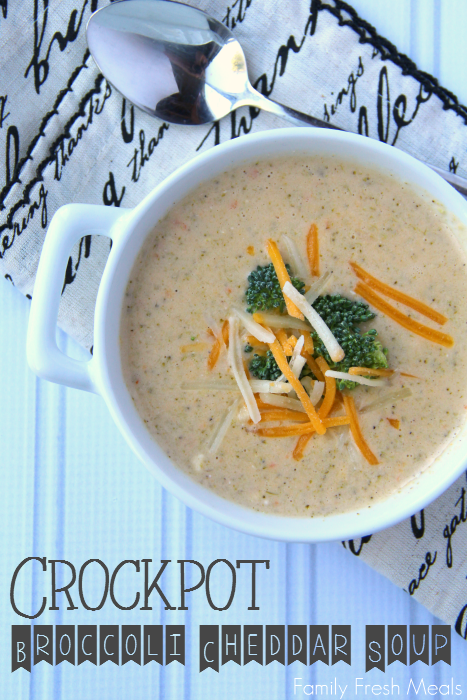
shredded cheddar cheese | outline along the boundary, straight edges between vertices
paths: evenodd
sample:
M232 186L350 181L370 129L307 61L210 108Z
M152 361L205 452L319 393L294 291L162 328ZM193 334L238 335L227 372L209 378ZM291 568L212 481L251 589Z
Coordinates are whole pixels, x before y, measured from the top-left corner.
M350 367L348 373L349 375L362 376L381 376L385 377L390 376L394 374L394 370L385 368L377 369L361 367Z
M309 265L312 276L319 277L320 273L319 269L319 247L318 230L317 226L314 222L310 227L307 237L306 242Z
M326 430L309 397L299 380L294 375L288 363L285 355L277 339L274 343L270 344L270 349L277 363L279 368L293 388L304 407L317 433L324 434Z
M299 422L309 422L309 419L306 413L300 411L292 410L286 408L280 409L274 409L269 409L261 411L261 422L270 421L284 421L289 420Z
M313 434L312 432L308 434L300 435L298 439L295 447L292 454L294 460L299 461L303 458L304 454L304 450L306 447Z
M201 352L205 350L209 347L207 343L201 342L195 342L193 343L180 346L180 349L181 353Z
M346 395L343 396L344 407L350 422L350 429L355 442L358 448L366 460L372 465L376 465L380 463L377 458L371 450L365 440L361 431L360 426L358 421L358 417L353 397Z
M313 340L309 331L303 331L304 341L304 350L312 355L314 351L314 345Z
M380 281L354 262L349 263L357 277L365 283L371 288L394 300L403 304L443 326L449 319L442 314L433 309L424 303Z
M293 353L293 348L289 342L288 343L288 338L286 332L282 329L276 329L274 333L278 341L279 341L286 356L291 357Z
M400 420L398 419L391 418L387 418L387 420L392 427L398 430L400 429Z
M276 243L272 240L268 240L267 247L267 251L270 257L277 275L281 289L283 289L285 283L287 282L291 283L290 277ZM284 296L287 311L290 316L303 320L303 315L291 300Z
M354 290L356 294L358 294L371 305L408 330L430 341L448 348L452 347L454 343L452 336L433 329L418 322L404 314L380 297L366 284L362 282L358 282Z
M304 350L302 354L305 359L308 366L311 370L316 378L321 382L325 382L325 378L318 365L315 359L309 353Z
M209 354L207 364L209 370L213 370L218 360L220 353L221 346L220 339L216 338Z
M308 422L298 425L294 425L280 426L268 428L259 428L254 430L255 434L264 437L274 437L272 438L287 437L308 434L312 434L316 432L312 422ZM340 427L338 426L349 425L350 421L349 416L338 416L324 419L323 424L325 428Z
M324 357L318 357L316 361L321 371L325 377L325 393L323 402L318 412L319 416L323 419L327 417L334 403L336 392L336 383L334 378L327 376L327 372L329 371L329 366Z

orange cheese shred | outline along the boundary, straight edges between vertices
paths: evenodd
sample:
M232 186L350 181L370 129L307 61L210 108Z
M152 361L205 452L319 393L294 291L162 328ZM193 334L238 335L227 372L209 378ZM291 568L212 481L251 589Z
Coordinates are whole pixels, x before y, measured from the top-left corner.
M209 355L207 364L209 370L212 370L215 366L219 358L221 350L221 343L219 339L220 338L216 338ZM226 319L223 324L221 329L222 337L227 348L228 347L229 341L229 325ZM211 329L207 329L209 334L214 335Z
M343 398L342 393L338 390L336 390L336 392L334 404L331 410L332 412L343 405Z
M256 336L248 335L246 337L246 342L255 349L268 350L269 348L267 344L257 340L255 337Z
M215 366L218 360L220 353L221 346L220 342L218 338L216 338L214 343L209 354L207 364L209 370L212 370Z
M226 346L228 349L229 343L229 324L228 320L225 320L222 326L221 330L223 339Z
M290 277L277 245L274 241L268 239L267 246L267 250L272 262L282 290L286 281L291 282ZM291 316L304 320L304 316L299 310L294 303L285 296L284 297L288 314Z
M371 288L394 300L403 304L443 326L447 322L448 318L443 315L422 302L382 282L373 276L356 263L351 261L350 265L357 277L365 283Z
M180 346L180 350L182 353L201 352L205 350L209 347L207 343L203 342L195 342L193 343Z
M292 356L293 352L293 348L288 341L287 335L284 329L274 329L274 334L280 343L284 352L286 356Z
M400 421L399 419L387 418L387 420L392 427L398 430L399 430L400 426Z
M326 371L330 369L328 364L323 356L318 356L316 361L325 379L325 393L323 401L319 410L318 414L322 419L327 417L334 404L336 393L336 382L334 378L326 376Z
M300 435L298 439L295 447L292 454L294 460L299 461L303 458L305 449L307 445L313 434L309 432L309 434Z
M377 369L361 367L351 367L348 371L349 374L357 376L390 376L394 374L394 370L381 368L382 369Z
M304 350L308 353L312 355L314 351L314 345L313 340L309 331L301 331L301 333L304 337ZM303 355L303 350L302 353Z
M317 380L323 382L326 380L318 365L316 361L307 351L303 350L301 354L305 359L309 368L310 368Z
M310 269L312 276L316 276L319 277L320 273L319 268L320 270L319 264L320 260L319 255L319 247L318 230L317 225L313 223L310 227L309 231L307 235L306 244L307 253Z
M302 423L310 421L308 415L300 411L296 411L292 409L281 409L276 407L275 411L272 407L261 411L261 422L272 421L281 421L290 420Z
M358 282L354 290L358 294L366 301L375 308L383 313L400 325L410 331L430 341L448 348L454 346L454 339L449 335L433 329L418 322L401 312L376 294L368 285L362 282Z
M376 465L380 463L377 458L371 450L365 440L361 431L360 426L358 421L358 417L353 397L346 395L343 396L344 407L350 422L350 429L353 437L358 448L364 457L369 463L371 465Z
M285 355L277 339L274 343L269 344L270 349L274 357L279 368L295 391L317 433L324 434L326 429L316 411L308 395L300 381L294 375L288 363Z
M308 443L311 439L314 433L306 433L299 436L296 444L292 454L294 460L299 461L303 458L305 449ZM333 410L342 406L342 400L339 390L336 394L336 400L333 406Z
M269 437L274 438L313 434L316 432L312 423L308 422L300 425L290 425L256 429L254 433L262 437ZM350 420L348 416L338 416L324 419L322 424L327 428L337 427L350 424Z

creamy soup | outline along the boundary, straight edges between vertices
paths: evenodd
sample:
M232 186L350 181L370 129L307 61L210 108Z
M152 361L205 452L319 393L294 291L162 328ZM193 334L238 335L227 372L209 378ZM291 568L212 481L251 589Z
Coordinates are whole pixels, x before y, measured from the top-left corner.
M396 179L354 164L318 156L269 159L233 169L200 186L173 208L148 237L136 261L127 289L121 324L122 359L127 386L147 429L177 466L197 482L225 498L261 512L288 516L325 515L366 507L400 489L422 472L458 433L466 418L467 350L466 259L451 231L454 224L440 205ZM291 457L297 437L268 438L257 435L240 408L217 451L211 455L207 447L220 416L235 398L235 391L184 390L182 383L205 380L221 381L232 377L224 350L213 370L208 370L207 359L214 339L207 333L210 317L221 326L233 305L244 308L248 274L258 265L267 265L266 239L277 240L285 261L290 262L280 244L283 233L292 239L306 262L306 237L311 223L317 224L319 235L320 273L334 272L326 293L338 293L354 300L356 279L348 261L353 260L381 280L429 305L449 318L443 327L392 300L386 300L409 316L454 337L454 346L449 349L410 332L381 312L365 326L377 330L379 339L388 352L388 366L397 371L379 387L359 386L351 392L357 407L362 434L379 462L371 466L357 448L347 424L312 437L300 462ZM365 413L360 411L379 397L406 386L412 393L408 398Z

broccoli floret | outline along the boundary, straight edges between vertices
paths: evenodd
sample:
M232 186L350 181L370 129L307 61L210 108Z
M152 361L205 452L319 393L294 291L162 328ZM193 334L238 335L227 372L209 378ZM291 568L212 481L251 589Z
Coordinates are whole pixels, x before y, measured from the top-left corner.
M346 357L340 362L334 363L331 359L319 336L313 331L312 336L314 344L314 356L322 355L333 370L347 372L353 366L361 366L371 368L386 368L388 364L386 355L387 351L376 338L377 332L374 328L362 334L357 325L373 319L375 315L365 303L352 301L338 294L318 297L313 306L331 330L344 351ZM337 380L338 389L352 389L358 385L354 382L343 380Z
M268 349L266 356L260 356L255 353L249 364L249 370L252 375L259 379L271 381L274 381L282 374L277 364L271 351Z
M252 314L258 311L267 311L278 308L282 314L285 309L285 302L273 264L263 266L259 266L248 275L248 286L246 293L247 311ZM291 277L291 281L293 285L299 292L304 293L305 284L299 279L295 277ZM286 268L289 274L291 274L290 266L286 263Z
M357 325L375 318L375 314L369 309L368 305L362 302L355 302L338 294L319 297L313 305L335 336L345 353L344 359L340 362L334 364L316 331L311 331L314 344L314 357L323 356L331 368L337 371L347 372L353 366L362 366L370 368L386 368L388 364L386 355L387 351L376 338L377 332L374 328L362 334ZM252 375L258 378L274 381L282 374L272 354L269 350L266 356L259 356L255 354L249 365L249 369ZM336 380L337 388L342 389L353 389L357 386L356 382L344 380ZM305 365L299 378L312 375L310 368Z

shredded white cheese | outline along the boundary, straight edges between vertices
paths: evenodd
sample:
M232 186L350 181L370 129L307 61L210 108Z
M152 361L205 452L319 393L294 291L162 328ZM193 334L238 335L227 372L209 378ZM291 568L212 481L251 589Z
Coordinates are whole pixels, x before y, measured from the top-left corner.
M302 334L297 341L295 346L293 350L290 362L292 364L301 353L304 345L304 337Z
M296 290L291 283L287 281L282 290L284 295L290 299L304 315L313 327L325 346L333 362L340 362L344 357L344 352L331 331L319 315L308 302L301 293Z
M268 343L272 343L275 341L275 337L273 333L265 328L255 321L253 319L251 315L237 308L233 308L233 311L242 322L246 330L247 330L256 338L261 342Z
M236 381L244 399L247 408L252 421L256 423L260 422L261 416L244 368L242 360L242 354L240 337L239 332L239 321L237 317L233 315L229 317L229 342L228 355L229 363Z
M290 367L292 372L297 379L299 379L301 373L304 366L306 362L305 358L300 355L296 357L294 361L290 363Z
M288 384L284 374L281 374L275 381L274 383L277 385L284 383ZM283 392L272 392L275 393L285 393ZM289 393L288 391L287 393Z
M324 394L325 382L315 381L312 392L310 394L310 400L314 406L318 403Z
M289 258L293 266L295 274L303 280L307 280L310 275L303 258L299 252L295 242L289 237L284 234L281 238L281 242L287 250Z
M333 275L333 272L327 272L316 281L304 295L309 304L313 304L316 299L321 295L327 286Z
M239 409L237 415L237 420L243 423L247 422L249 419L249 414L247 409L243 402Z
M381 408L388 404L392 405L404 399L408 398L412 395L412 391L406 387L386 394L382 397L377 399L361 409L359 411L360 414L370 412Z
M200 453L199 452L192 460L192 464L195 471L200 472L201 472L203 468L204 458L204 454Z
M285 396L270 394L263 394L259 393L259 398L265 403L270 405L288 409L295 410L305 413L305 409L302 403L297 399L290 398Z
M210 438L208 445L208 451L212 454L216 453L220 446L238 410L240 400L238 397L230 406L228 409L223 412Z
M303 320L292 317L288 315L282 315L270 312L258 312L258 316L260 316L263 323L269 327L274 328L281 328L297 330L303 330L310 331L311 329L309 324Z
M306 362L305 358L301 356L301 354L304 344L304 337L302 334L297 341L292 354L290 362L290 366L291 370L296 378L299 378L304 365Z
M331 370L326 370L325 375L333 378L346 380L356 382L356 383L368 386L382 386L386 385L386 381L379 379L368 379L364 377L356 375L352 375L348 373Z
M267 380L251 379L249 382L251 388L254 393L272 393L277 394L288 393L292 391L292 386L287 382L277 380L273 382Z
M314 383L310 376L306 376L300 380L302 385L306 390L308 394L310 394L313 388Z

